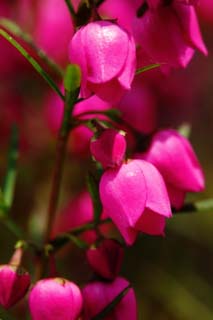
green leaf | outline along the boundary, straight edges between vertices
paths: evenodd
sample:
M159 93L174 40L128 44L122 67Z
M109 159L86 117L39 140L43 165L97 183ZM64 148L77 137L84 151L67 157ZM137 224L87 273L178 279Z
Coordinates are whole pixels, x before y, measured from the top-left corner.
M93 204L94 216L94 220L95 224L98 223L99 220L102 212L102 206L99 195L99 184L96 180L94 176L90 173L87 176L87 184L88 190L91 196Z
M188 203L184 204L184 206L179 210L174 210L174 213L177 214L187 214L192 213L190 214L197 213L205 213L212 212L213 214L213 198L210 198L208 199L197 201L193 203Z
M115 299L108 305L99 313L90 320L100 320L105 319L105 317L109 315L109 314L119 303L128 292L131 287L131 285L130 285L125 288L125 289L121 291L119 295L117 295Z
M81 81L81 71L78 65L74 64L69 64L66 70L65 76L64 79L64 84L65 90L69 92L73 92L79 89Z
M11 35L1 28L0 29L0 35L5 39L14 47L18 50L21 54L33 67L48 84L60 97L60 98L64 100L64 96L54 81L51 77L40 65L18 42L14 39Z
M16 125L12 126L11 136L9 150L8 155L8 159L7 170L4 182L3 190L3 194L4 204L10 209L12 205L16 180L17 174L17 162L19 153L18 152L18 144L19 140L18 129Z
M58 75L62 77L63 77L64 72L59 65L57 65L55 61L54 61L49 57L47 56L45 52L36 46L32 39L30 35L22 30L21 29L18 25L11 20L10 19L2 18L0 20L0 25L4 27L7 30L14 35L19 37L33 49L39 57L42 60L50 67L52 71L53 71Z
M144 72L157 68L161 66L163 64L155 63L157 64L153 64L146 66L145 66L136 70L135 74L137 75Z

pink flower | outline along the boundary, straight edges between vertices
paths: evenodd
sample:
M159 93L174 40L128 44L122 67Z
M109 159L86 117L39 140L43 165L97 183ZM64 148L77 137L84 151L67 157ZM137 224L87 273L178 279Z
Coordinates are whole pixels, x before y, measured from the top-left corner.
M36 21L36 25L34 33L35 39L37 43L47 54L58 62L58 63L65 64L68 62L68 55L67 50L69 43L70 39L73 35L74 31L73 25L69 11L66 5L65 1L57 0L43 0L38 6Z
M117 130L113 129L105 129L96 140L92 140L90 146L91 153L95 159L101 163L104 168L108 167L112 167L119 166L123 160L123 159L125 155L126 147L126 141L124 135L118 132Z
M126 93L120 101L116 106L121 112L121 116L123 120L136 130L142 133L150 133L155 129L156 125L156 105L157 105L154 94L146 83L141 81L136 77L132 85L132 89Z
M145 52L155 62L163 63L162 68L167 69L171 67L186 67L190 61L196 49L200 50L203 54L207 55L207 50L203 41L200 31L195 10L193 6L179 1L173 1L168 5L164 5L163 1L155 0L150 0L149 2L150 8L148 8L141 18L135 19L134 27L135 25L134 34L137 40Z
M30 278L29 273L22 268L16 265L10 264L6 264L8 265L1 265L0 268L0 304L5 308L9 308L16 304L17 302L23 298L27 291L30 285Z
M77 31L71 41L69 49L70 59L71 63L79 64L82 72L82 79L81 92L83 97L86 97L92 93L94 93L104 100L112 102L120 99L122 95L125 91L130 89L131 83L133 79L135 71L135 44L133 38L123 29L113 23L105 21L97 21L88 24Z
M141 158L154 164L158 169L162 175L166 183L171 203L175 208L179 209L183 205L185 193L189 191L197 192L204 190L204 178L201 167L193 150L188 140L174 130L163 130L156 133L153 137L149 150L145 153L137 156L137 158Z
M123 278L119 277L112 282L93 282L86 285L82 291L84 302L83 320L90 320L99 313L109 304L129 285L128 281ZM108 316L103 319L108 320L130 320L137 320L137 311L136 300L134 292L131 287L127 293L115 307Z
M139 231L153 235L164 235L165 219L171 217L171 213L170 204L163 179L157 169L148 162L140 160L132 160L127 163L122 164L120 168L106 170L101 178L100 185L100 195L104 211L113 221L121 233L128 245L133 244Z
M79 288L74 283L62 278L50 278L38 281L32 289L29 296L29 306L31 315L33 320L44 320L42 319L51 320L73 320L77 319L81 311L82 305L82 296Z
M119 273L120 271L124 253L122 248L120 244L116 241L111 239L104 239L102 243L97 247L91 247L91 248L87 250L86 255L87 255L87 259L90 265L98 275L102 276L103 278L111 280L115 278Z

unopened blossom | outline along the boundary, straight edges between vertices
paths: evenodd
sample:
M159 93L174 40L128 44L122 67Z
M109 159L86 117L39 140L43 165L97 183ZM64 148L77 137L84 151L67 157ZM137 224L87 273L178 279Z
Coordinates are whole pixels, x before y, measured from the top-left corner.
M99 313L117 297L123 290L129 286L129 282L125 279L118 276L113 282L104 282L98 281L92 282L88 284L83 288L82 292L84 301L83 320L90 320ZM108 315L103 318L106 320L137 320L137 308L135 295L134 291L131 287L126 294L121 300Z
M19 266L14 264L7 264L5 265L0 265L0 305L7 309L11 307L24 297L30 285L30 277L29 273Z
M149 162L141 160L131 160L127 163L124 163L118 168L106 170L101 178L100 185L100 195L104 211L112 220L124 238L127 244L131 245L134 242L139 231L152 235L164 235L165 219L171 217L171 211L170 204L165 184L161 175L157 169Z
M82 296L80 290L76 284L65 279L61 278L49 278L38 281L32 289L29 296L29 306L32 320L69 320L77 320L82 308Z
M86 253L87 259L90 265L96 273L106 279L112 280L113 279L118 275L120 271L124 253L121 244L119 244L116 240L110 239L104 239L102 243L98 246L97 247L93 246L89 249L88 249Z
M162 175L166 184L171 203L175 208L179 209L183 205L186 192L198 192L204 190L204 178L201 166L199 163L194 151L191 145L187 139L174 130L162 130L154 135L150 146L146 153L138 154L136 158L141 158L154 164Z
M135 43L132 37L123 29L114 23L106 21L96 21L88 24L78 30L70 42L69 53L71 63L75 63L80 66L82 73L81 95L85 97L94 93L104 100L112 102L113 101L119 100L125 91L131 89L131 83L133 79L135 71Z
M91 141L90 147L91 153L94 158L101 163L103 167L112 167L119 166L123 160L125 155L126 147L126 142L125 138L124 133L118 131L110 128L105 130L100 134L98 138Z
M168 69L171 67L186 67L190 61L194 53L195 49L197 49L207 56L207 50L202 38L194 6L186 3L186 1L181 1L175 0L171 1L149 0L148 5L143 15L139 18L135 18L134 27L134 33L136 40L141 46L145 53L155 62L161 63L164 70Z

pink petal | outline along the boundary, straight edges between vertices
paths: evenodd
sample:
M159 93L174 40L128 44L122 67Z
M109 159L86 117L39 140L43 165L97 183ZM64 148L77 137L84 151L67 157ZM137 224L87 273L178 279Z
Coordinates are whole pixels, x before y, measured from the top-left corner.
M90 82L97 83L107 82L119 74L124 64L127 57L128 49L128 42L129 44L128 34L116 25L106 21L99 21L91 23L85 27L85 31L82 37L82 42L87 62L88 79Z

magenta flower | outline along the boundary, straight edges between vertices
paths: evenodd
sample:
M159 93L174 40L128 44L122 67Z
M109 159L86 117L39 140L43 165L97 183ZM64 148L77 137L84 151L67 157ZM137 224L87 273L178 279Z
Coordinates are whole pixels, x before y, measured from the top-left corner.
M99 313L109 304L129 285L128 281L121 277L117 277L113 282L93 282L86 285L82 291L84 302L83 320L90 320ZM137 311L136 300L134 292L132 287L112 311L109 315L104 318L106 320L130 320L137 320Z
M82 307L82 296L79 288L74 283L62 278L50 278L41 280L35 284L30 293L29 298L29 306L31 315L33 320L69 320L73 320L77 319L81 311Z
M135 25L134 33L137 40L146 54L155 62L163 63L162 68L167 69L171 67L186 67L190 61L196 48L197 49L207 56L207 50L201 35L195 10L192 5L187 5L185 1L181 1L175 0L171 1L171 4L165 5L163 1L155 0L149 0L149 7L141 18L135 19L134 27Z
M125 91L130 89L135 71L135 44L133 39L126 31L115 24L107 21L97 21L88 24L77 31L71 41L69 49L70 61L79 65L82 72L82 79L81 92L83 97L86 97L92 93L94 93L104 100L112 102L120 99L122 95Z
M115 240L109 239L104 239L102 243L97 247L91 247L91 248L87 250L86 255L87 255L87 259L90 265L96 273L106 279L112 280L113 279L118 275L120 271L124 253L123 250L122 246Z
M91 153L95 159L101 163L104 168L108 167L112 167L119 166L123 160L124 156L125 156L126 146L126 142L125 138L123 134L114 129L107 129L101 133L99 137L95 140L92 140L90 146Z
M153 235L164 235L165 218L169 218L172 215L168 196L165 184L162 177L156 168L151 164L145 161L139 160L132 160L127 163L125 163L119 168L106 170L101 179L100 184L100 195L104 211L113 221L121 233L128 245L133 244L139 231Z
M29 273L22 268L16 265L10 264L6 264L8 265L1 265L0 268L0 305L1 305L5 308L9 308L16 304L17 302L23 298L27 291L30 285L30 278Z
M150 162L156 166L162 175L166 183L171 203L175 208L179 209L183 205L185 193L189 191L196 192L204 190L204 176L200 165L189 141L174 130L164 130L154 134L149 150L145 153L138 156Z
M70 39L74 33L74 29L72 21L68 10L66 5L64 1L58 0L45 0L38 4L38 8L34 33L35 39L38 44L47 54L58 62L64 65L68 62L68 55L67 50L69 43Z

